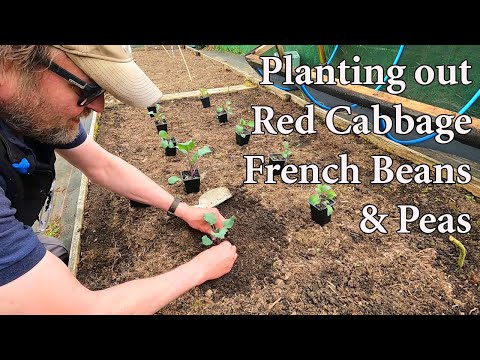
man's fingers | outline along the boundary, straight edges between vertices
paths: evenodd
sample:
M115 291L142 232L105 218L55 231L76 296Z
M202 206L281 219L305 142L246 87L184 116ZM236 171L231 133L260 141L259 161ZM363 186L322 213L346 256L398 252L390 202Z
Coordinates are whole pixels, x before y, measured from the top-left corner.
M221 229L223 226L223 222L225 219L220 213L217 208L213 208L213 210L216 216L216 220L215 226L217 229Z

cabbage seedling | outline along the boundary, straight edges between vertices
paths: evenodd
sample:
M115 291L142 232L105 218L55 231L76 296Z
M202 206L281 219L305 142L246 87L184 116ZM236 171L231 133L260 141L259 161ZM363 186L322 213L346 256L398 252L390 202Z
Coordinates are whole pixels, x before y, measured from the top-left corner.
M216 215L213 213L206 213L204 216L204 220L211 226L212 230L210 237L205 234L202 238L202 244L205 246L211 246L216 239L224 239L226 236L229 230L234 226L235 216L230 217L230 218L223 221L222 224L223 225L222 229L216 229L215 227L216 219Z

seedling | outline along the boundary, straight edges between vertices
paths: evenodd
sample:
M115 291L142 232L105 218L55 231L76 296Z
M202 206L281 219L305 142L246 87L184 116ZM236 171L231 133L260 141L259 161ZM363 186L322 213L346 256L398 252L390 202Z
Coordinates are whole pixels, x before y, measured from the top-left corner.
M193 153L195 146L193 138L187 142L177 144L176 148L185 155L188 161L189 173L192 178L195 177L195 173L199 171L197 165L199 158L207 154L211 153L211 150L207 145ZM175 184L178 181L183 180L176 176L172 176L168 179L168 183L171 185Z
M333 208L331 205L332 200L334 200L337 196L334 190L328 185L323 184L319 184L316 188L316 193L309 197L308 202L314 206L321 204L327 209L327 216L331 216L333 212Z
M160 104L158 102L157 104L147 107L148 112L150 116L151 117L155 117L155 115L159 112L160 108Z
M202 98L206 98L210 96L210 95L207 89L205 88L200 88L199 91L199 96L202 100Z
M242 118L241 117L239 124L236 125L235 130L236 133L243 138L245 138L247 134L243 132L246 130L245 129L245 125L246 126L253 128L254 126L255 125L253 120L247 121Z
M154 114L154 118L160 122L162 123L166 123L166 117L164 113L162 112L158 112Z
M159 135L161 143L161 147L165 149L168 148L172 149L173 148L175 147L174 141L175 139L169 135L166 131L162 130L159 133Z
M458 267L461 268L464 266L465 256L466 258L467 251L463 244L454 237L450 235L449 238L449 239L459 250Z
M286 160L288 159L288 158L292 153L292 152L289 148L289 143L286 141L283 142L284 149L282 153L283 158Z
M232 104L230 100L227 100L223 105L219 106L217 106L216 110L217 114L221 114L221 113L225 112L230 115L233 114L233 110L231 106L231 104Z
M215 227L216 219L216 215L213 213L206 213L204 216L204 220L209 223L213 231L210 233L210 237L206 235L202 236L202 244L205 246L210 246L218 239L224 239L226 236L229 230L234 226L235 216L230 217L230 218L223 221L222 224L223 225L222 229L216 229Z

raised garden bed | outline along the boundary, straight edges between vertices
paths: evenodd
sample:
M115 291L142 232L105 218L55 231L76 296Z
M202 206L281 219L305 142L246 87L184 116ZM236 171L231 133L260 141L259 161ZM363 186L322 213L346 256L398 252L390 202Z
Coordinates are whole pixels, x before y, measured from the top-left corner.
M167 178L183 170L185 161L182 155L166 157L146 111L127 107L109 109L102 116L97 140L103 147L137 167L158 183L191 204L195 204L202 193L215 187L228 186L235 196L218 207L225 217L236 216L235 226L228 233L228 240L237 245L239 257L231 272L222 278L208 282L190 291L161 310L162 314L478 314L480 275L480 205L480 200L456 185L403 185L396 181L382 185L371 185L373 165L370 155L385 155L384 151L357 136L334 136L322 125L317 126L318 133L313 135L253 135L248 145L238 146L235 140L235 126L240 118L253 119L252 105L269 105L279 114L302 115L302 108L257 88L232 94L214 95L211 108L203 108L198 99L185 99L162 103L162 108L169 120L169 133L181 142L194 138L198 146L208 145L213 152L199 161L202 183L201 192L186 194L182 184L168 185ZM78 278L89 289L100 289L127 281L159 274L185 262L203 250L200 233L192 230L180 220L168 218L162 210L151 208L131 208L128 200L92 184L86 200ZM296 164L316 164L320 167L339 162L338 154L348 154L350 162L359 166L362 184L332 184L337 194L332 221L322 227L312 220L307 200L317 185L286 185L276 177L277 184L264 184L264 176L257 176L258 185L245 185L245 155L264 155L266 165L269 154L283 148L283 141L288 141L292 153L288 162ZM468 234L454 234L468 250L464 268L457 267L458 250L448 239L448 234L423 234L417 224L409 226L410 234L398 235L398 204L415 204L422 214L431 213L435 215L470 213L472 229ZM374 203L385 213L391 214L383 223L390 233L365 235L359 228L363 206ZM235 106L234 119L220 126L214 112L215 106L230 99ZM395 167L410 162L391 154ZM186 51L185 55L202 60ZM158 68L159 79L164 70Z

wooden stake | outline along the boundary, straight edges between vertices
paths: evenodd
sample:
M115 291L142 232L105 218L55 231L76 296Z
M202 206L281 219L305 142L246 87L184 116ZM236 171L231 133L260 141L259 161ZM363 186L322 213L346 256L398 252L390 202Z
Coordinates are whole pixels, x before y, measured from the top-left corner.
M179 45L178 44L178 48L180 52L184 62L187 69L188 74L191 81L193 82L193 80L190 73L188 66L182 51Z
M325 52L324 45L317 45L317 47L320 63L321 65L325 65L327 61Z
M166 52L169 57L171 57L171 56L168 51L164 45L162 45L163 48Z

